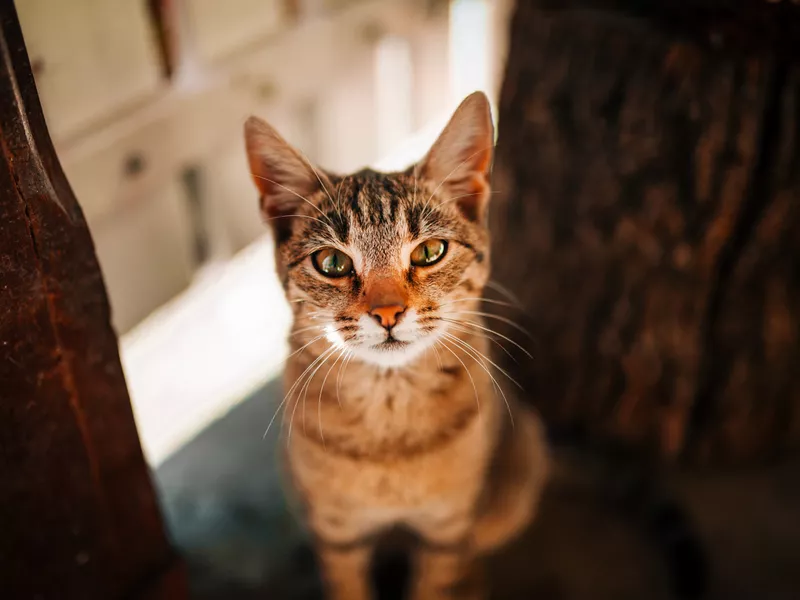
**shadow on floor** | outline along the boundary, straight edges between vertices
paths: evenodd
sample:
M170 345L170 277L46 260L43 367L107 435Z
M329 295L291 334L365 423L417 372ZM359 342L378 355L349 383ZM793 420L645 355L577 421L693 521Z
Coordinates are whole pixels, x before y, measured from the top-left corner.
M277 399L281 398L280 381L274 380L212 424L162 464L155 473L166 519L174 541L182 552L189 568L194 597L233 600L253 598L318 598L318 586L313 563L302 533L290 511L283 493L276 457L280 418L276 419L265 438L264 433L274 413ZM263 593L271 586L284 585L284 581L293 584L293 589L280 589L267 596Z
M155 473L172 538L183 554L189 570L194 599L204 600L309 600L321 598L313 556L304 533L295 520L282 490L276 457L281 418L277 418L266 439L263 434L281 397L279 381L273 381L231 410L167 460ZM488 560L494 599L515 600L670 600L667 570L656 551L635 525L601 502L593 491L557 482L546 493L536 525L502 553ZM695 474L675 477L674 489L696 521L698 530L712 556L712 588L705 597L721 600L795 600L800 597L800 469L797 462L765 470L734 474ZM382 598L395 597L401 571L390 571L382 580Z

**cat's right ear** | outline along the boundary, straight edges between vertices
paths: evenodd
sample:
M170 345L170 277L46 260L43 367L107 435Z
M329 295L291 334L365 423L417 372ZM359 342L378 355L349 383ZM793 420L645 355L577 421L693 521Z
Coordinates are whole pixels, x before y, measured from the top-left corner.
M434 186L456 201L456 205L469 220L483 223L490 191L489 181L494 145L494 131L489 101L483 92L474 92L461 103L423 161L415 168L415 172L433 182Z
M277 232L288 231L292 215L296 214L300 205L323 185L318 174L298 151L293 148L266 122L256 117L249 117L244 126L246 147L250 171L256 186L260 193L261 212L265 220L269 221Z

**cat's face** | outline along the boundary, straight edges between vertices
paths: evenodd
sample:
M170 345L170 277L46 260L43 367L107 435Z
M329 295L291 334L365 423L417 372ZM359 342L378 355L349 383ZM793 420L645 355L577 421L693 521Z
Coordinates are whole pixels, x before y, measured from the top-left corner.
M438 342L447 348L450 333L461 328L459 315L475 303L487 279L489 239L485 219L493 136L489 106L483 94L474 94L464 101L425 159L404 173L385 174L367 170L348 176L335 176L313 168L266 124L254 118L248 121L246 132L251 171L262 195L262 211L274 229L278 251L278 266L290 301L296 304L295 316L308 331L310 340L320 334L333 346L362 361L384 367L400 367L411 363Z

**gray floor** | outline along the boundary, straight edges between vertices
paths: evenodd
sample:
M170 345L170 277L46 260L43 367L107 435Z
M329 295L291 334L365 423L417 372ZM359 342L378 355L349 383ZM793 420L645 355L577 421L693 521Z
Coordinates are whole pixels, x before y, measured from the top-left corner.
M195 598L227 600L319 598L319 587L311 551L300 528L296 525L282 493L275 459L278 425L265 440L262 436L280 395L278 382L272 382L205 430L161 466L156 476L170 530L188 565ZM664 565L642 531L622 515L599 502L590 490L557 483L547 492L539 518L531 531L489 563L494 598L552 600L665 600L671 597ZM797 462L762 470L732 474L695 474L676 477L674 485L693 517L711 555L713 574L712 589L706 597L721 600L796 600L800 598L800 469ZM401 571L387 575L384 581L395 582Z
M166 461L155 473L164 511L175 543L180 548L189 567L196 597L228 599L263 597L264 590L291 583L293 588L268 597L313 597L318 584L304 544L304 537L287 507L275 461L279 418L265 439L263 435L273 413L280 383L275 381L234 408L225 416L211 425Z

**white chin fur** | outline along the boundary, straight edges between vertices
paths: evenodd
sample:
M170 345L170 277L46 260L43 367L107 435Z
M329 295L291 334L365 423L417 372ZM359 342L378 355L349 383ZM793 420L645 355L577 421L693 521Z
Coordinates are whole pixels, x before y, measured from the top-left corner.
M398 368L406 366L418 358L429 348L433 345L434 340L434 336L430 335L424 339L416 341L398 348L390 349L382 349L369 346L355 346L351 348L354 356L363 362L384 368Z
M400 368L408 365L419 357L427 350L432 347L439 336L435 333L429 333L420 338L415 332L416 311L411 309L405 318L405 323L401 322L398 326L395 335L399 341L408 343L394 348L382 348L378 345L385 340L386 334L382 327L378 326L373 320L366 316L359 319L359 325L363 334L368 337L355 344L346 344L332 326L326 327L326 336L331 343L338 346L345 347L352 352L353 356L362 362L384 368Z

